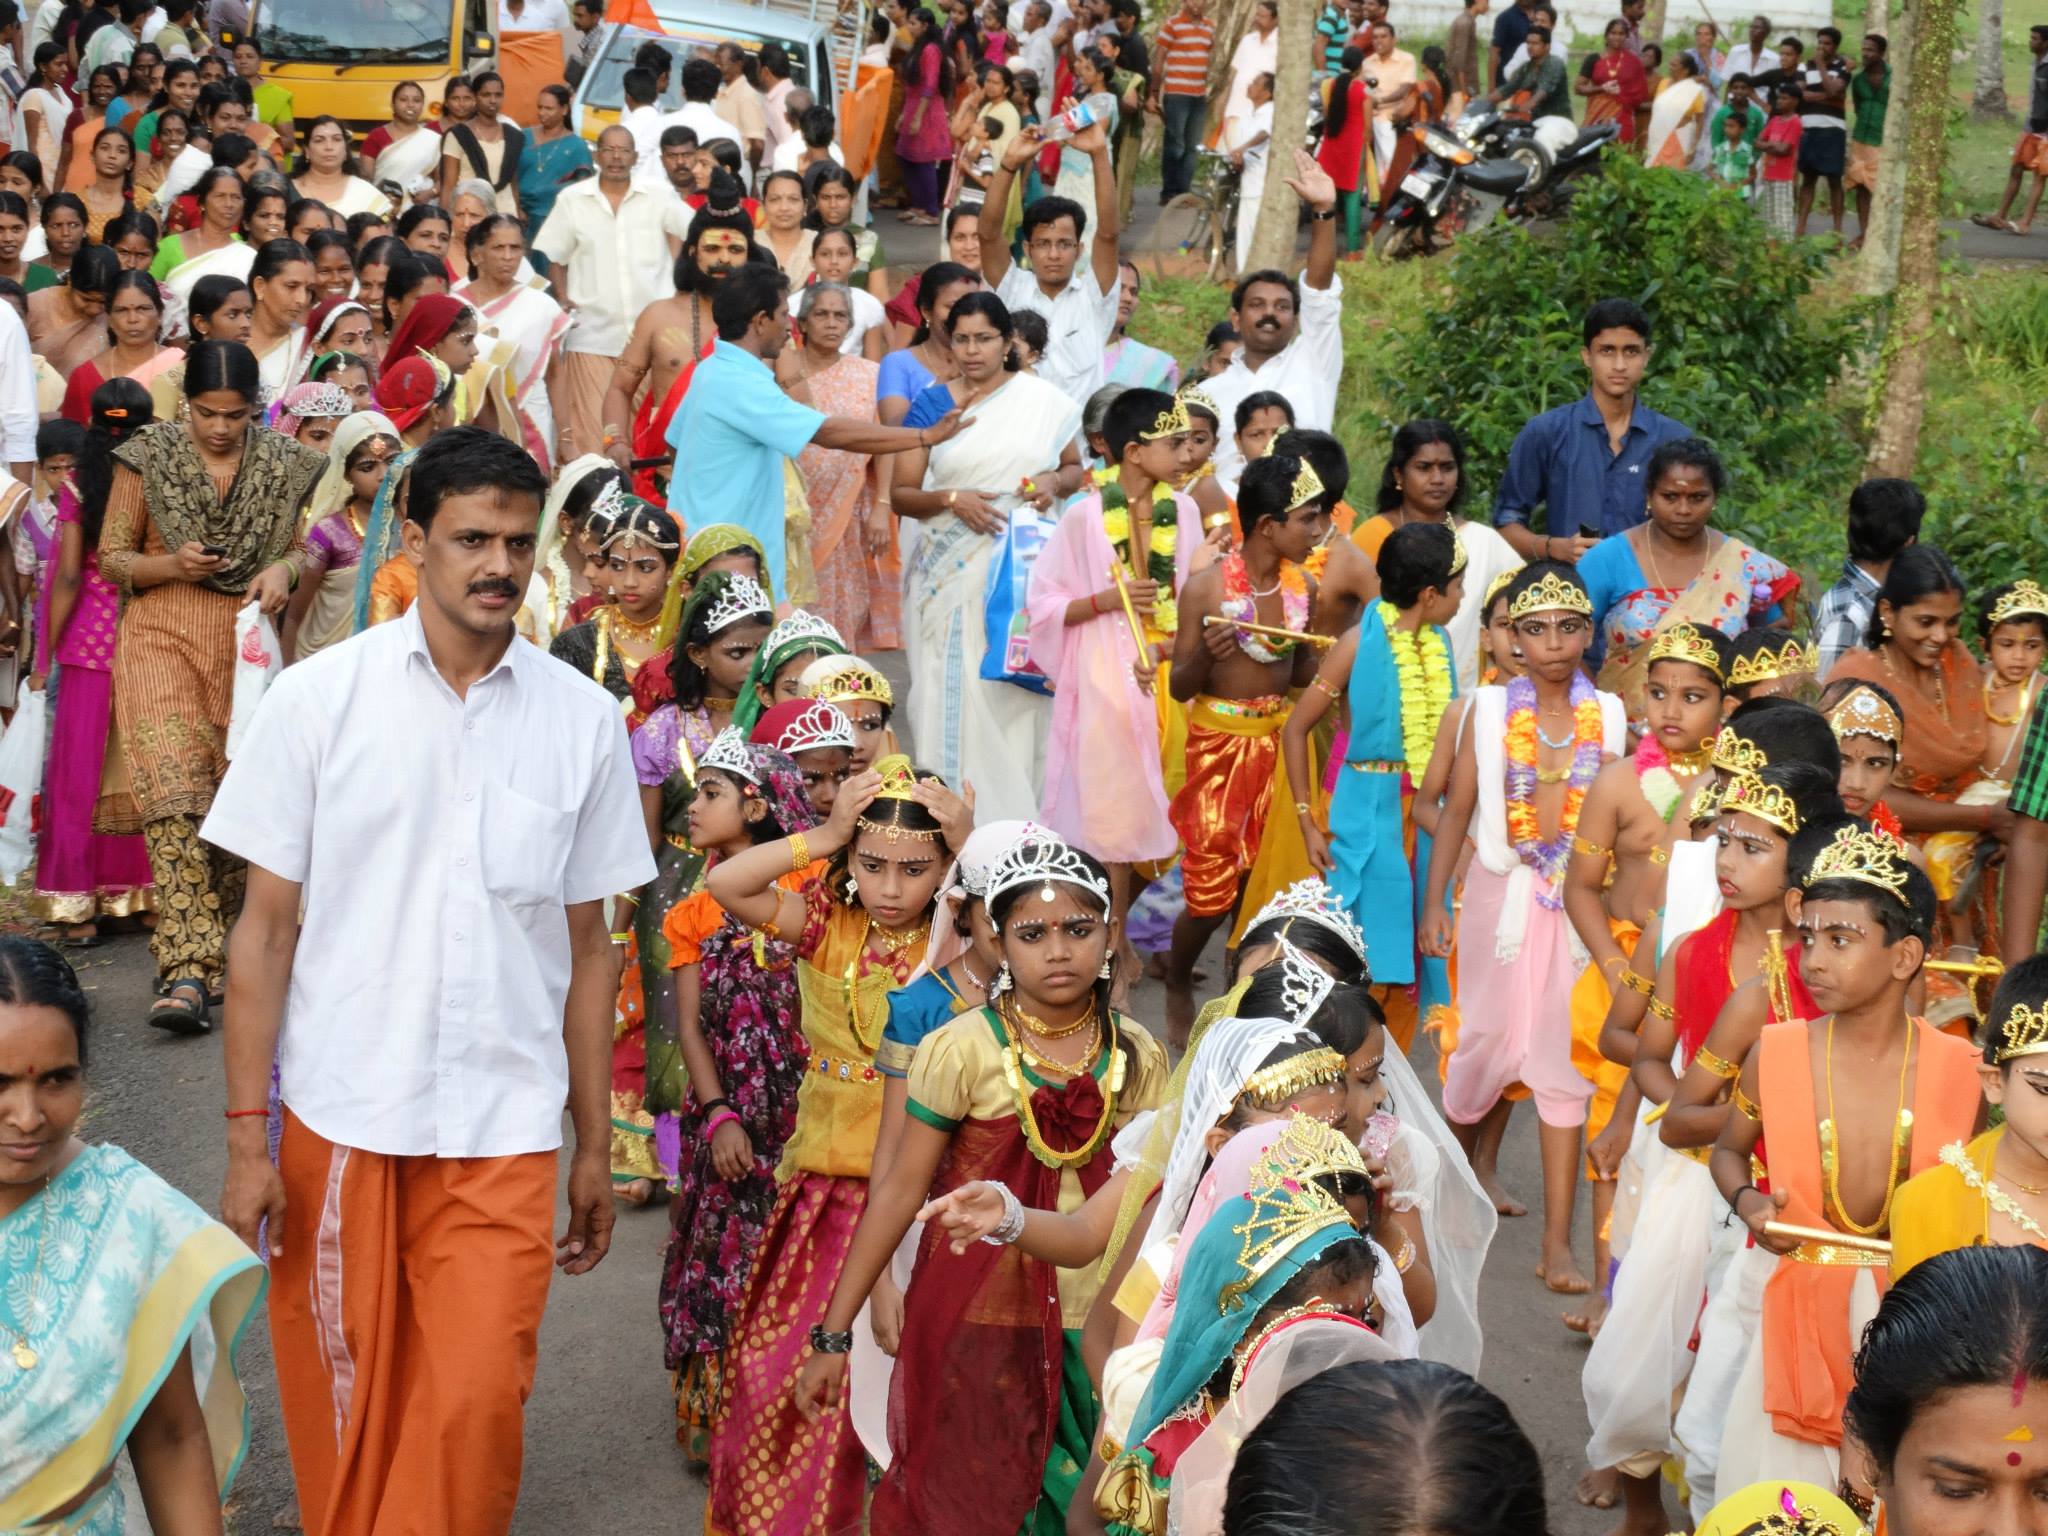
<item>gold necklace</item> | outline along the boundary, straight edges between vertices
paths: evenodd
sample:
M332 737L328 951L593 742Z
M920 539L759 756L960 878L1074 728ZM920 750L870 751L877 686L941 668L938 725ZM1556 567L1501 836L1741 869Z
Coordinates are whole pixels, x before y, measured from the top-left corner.
M1075 1062L1063 1062L1048 1055L1036 1047L1026 1032L1018 1031L1016 1040L1024 1055L1029 1058L1036 1068L1063 1078L1073 1078L1092 1072L1100 1053L1101 1041L1099 1033L1092 1037L1082 1056Z
M1961 1141L1944 1147L1939 1155L1941 1161L1959 1174L1971 1190L1981 1195L1987 1208L1986 1237L1988 1242L1989 1211L1996 1211L2037 1243L2048 1245L2048 1233L1996 1182L1982 1175L1969 1159ZM2045 1192L2011 1181L2012 1187L2037 1197Z
M2012 726L2025 719L2029 711L2034 683L2033 678L2020 683L2019 707L2011 716L2002 716L1993 710L1994 684L1988 677L1983 684L1984 709L1987 718L1991 723L2001 726Z
M1011 1017L1039 1039L1048 1040L1062 1039L1077 1033L1095 1022L1097 1009L1091 993L1088 1007L1083 1014L1070 1024L1058 1027L1051 1026L1013 1001L1005 1001Z
M705 695L701 706L709 713L730 715L736 707L737 699L729 697L716 697Z
M39 1221L35 1263L27 1293L32 1308L37 1306L46 1244L50 1208L49 1189L54 1177L54 1171L46 1176L40 1195L44 1202ZM18 1370L25 1372L34 1369L40 1361L39 1353L28 1343L28 1328L7 1324L4 1330L13 1336L9 1354Z
M1045 1143L1031 1106L1032 1095L1027 1089L1018 1048L1005 1026L1000 1006L990 1010L1002 1039L1003 1076L1014 1097L1015 1109L1029 1150L1042 1165L1061 1170L1081 1167L1092 1159L1111 1131L1123 1082L1123 1059L1120 1055L1109 1064L1102 1087L1103 1105L1094 1130L1082 1146L1071 1152L1056 1152Z
M615 607L609 610L612 616L609 624L623 637L637 642L652 641L660 624L660 614L646 621L633 621L623 610Z
M1898 1105L1889 1152L1885 1194L1878 1216L1869 1224L1858 1223L1849 1216L1841 1196L1832 1073L1832 1053L1836 1017L1830 1013L1824 1060L1828 1114L1819 1127L1826 1194L1845 1230L1864 1237L1885 1231L1898 1181L1900 1151L1912 1132L1912 1115L1905 1102L1915 1031L1909 1019L1898 1090Z
M1707 767L1711 758L1712 748L1711 741L1694 750L1686 752L1676 752L1666 749L1667 761L1674 772L1690 775L1697 774Z
M1917 681L1908 684L1900 675L1893 664L1891 653L1896 642L1888 642L1880 647L1879 654L1889 677L1896 682L1917 692L1925 691ZM1936 706L1947 724L1949 718L1945 687L1938 664L1930 670L1932 677L1932 694Z
M868 934L870 942L878 942L885 956L892 963L900 960L909 949L925 940L928 934L928 925L920 926L894 933L886 929L879 928L870 917Z

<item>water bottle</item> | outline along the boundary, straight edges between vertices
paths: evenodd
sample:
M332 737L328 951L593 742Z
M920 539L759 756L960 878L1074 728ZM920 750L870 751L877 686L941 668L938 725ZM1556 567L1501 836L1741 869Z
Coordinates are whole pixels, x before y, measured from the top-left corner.
M1046 125L1041 136L1043 141L1049 143L1062 143L1098 121L1098 114L1085 102L1076 102L1065 110L1053 116Z

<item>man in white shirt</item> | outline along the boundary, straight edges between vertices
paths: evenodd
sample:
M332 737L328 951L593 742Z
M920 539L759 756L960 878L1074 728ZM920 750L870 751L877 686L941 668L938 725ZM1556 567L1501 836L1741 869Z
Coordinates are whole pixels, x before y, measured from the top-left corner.
M1277 269L1263 269L1242 275L1233 292L1229 320L1243 338L1239 350L1223 373L1202 384L1218 407L1222 430L1215 457L1218 479L1234 485L1242 474L1244 460L1233 439L1237 403L1256 391L1274 391L1290 401L1296 427L1329 432L1342 373L1341 280L1336 276L1335 187L1329 176L1305 151L1296 150L1295 175L1284 181L1311 209L1311 239L1305 269L1298 282Z
M661 131L667 124L664 116L654 104L658 95L658 83L650 71L636 65L625 70L620 81L624 106L617 124L628 132L634 145L637 170L644 172L658 167L660 159L659 147Z
M1746 41L1732 45L1727 52L1723 72L1724 78L1732 79L1736 74L1745 74L1752 78L1778 66L1777 50L1769 41L1773 27L1768 17L1757 15L1749 22Z
M1067 147L1092 159L1095 206L1091 239L1089 213L1072 200L1055 196L1042 197L1024 207L1019 233L1032 266L1028 269L1014 265L1002 226L1012 183L1019 171L1043 146L1036 130L1026 129L1013 137L992 180L979 217L984 278L1011 311L1030 310L1045 316L1050 338L1036 373L1082 403L1104 382L1102 355L1117 322L1119 279L1117 188L1103 123L1096 122L1072 137Z
M1273 98L1274 76L1262 73L1249 83L1248 96L1252 106L1251 114L1232 123L1229 147L1232 162L1240 174L1235 244L1237 268L1244 270L1262 204L1274 110Z
M1040 86L1034 105L1042 121L1048 116L1051 93L1055 83L1057 60L1053 40L1054 26L1052 6L1046 0L1027 0L1023 13L1023 29L1016 56L1010 60L1010 68L1028 70L1036 76Z
M792 130L771 153L769 170L799 172L801 159L807 148L823 149L834 163L844 166L844 157L836 140L836 131L830 111L819 111L810 92L798 86L784 99ZM813 138L823 140L814 144Z
M1028 10L1033 0L1012 0L1006 15L1007 28L1014 35L1021 35L1025 30ZM1048 23L1046 29L1048 37L1073 16L1074 12L1065 0L1046 0L1049 11Z
M661 116L659 123L661 130L673 126L687 126L696 132L700 145L707 145L714 139L723 138L745 148L735 127L719 115L713 104L721 81L717 66L704 58L684 60L681 72L680 86L684 101L679 109Z
M224 1049L230 1153L222 1218L250 1244L267 1218L272 1274L270 1332L295 1481L310 1530L371 1530L403 1511L406 1528L462 1536L498 1536L512 1525L541 1317L555 1265L579 1275L603 1260L611 1238L609 1067L617 967L603 901L654 876L618 704L600 686L517 637L514 620L530 577L546 479L520 446L470 426L432 437L413 463L402 547L419 572L419 599L407 615L279 675L216 797L202 836L249 862L247 899L233 934ZM564 1104L574 1130L563 1237L551 1231ZM276 1167L267 1157L265 1107L275 1058L285 1123Z
M24 484L32 483L35 467L35 440L39 423L31 342L13 304L0 302L0 451L14 476Z
M572 23L564 0L499 0L498 11L500 32L530 32L553 31L567 35L571 31Z
M573 318L546 382L557 423L572 446L563 451L564 459L602 449L602 402L613 364L626 348L635 318L650 305L674 293L673 262L689 229L690 211L655 173L636 179L633 137L617 124L601 134L597 154L599 175L565 187L534 241L534 249L556 267L551 276L556 296Z

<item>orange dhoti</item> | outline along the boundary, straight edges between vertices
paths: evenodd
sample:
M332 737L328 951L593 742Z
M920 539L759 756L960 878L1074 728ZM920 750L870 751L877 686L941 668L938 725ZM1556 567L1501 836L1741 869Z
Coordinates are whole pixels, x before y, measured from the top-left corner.
M278 1162L287 1198L280 1252L273 1250L270 1320L280 1399L306 1536L425 1536L503 1536L512 1526L523 1452L523 1409L535 1376L538 1332L553 1269L552 1234L557 1162L554 1151L488 1158L383 1155L329 1143L286 1110Z
M1580 974L1570 996L1572 1065L1593 1085L1593 1095L1587 1106L1586 1137L1589 1142L1600 1135L1611 1119L1619 1095L1630 1076L1631 1067L1611 1062L1600 1051L1599 1040L1613 996L1606 972L1600 965L1588 965ZM1611 933L1624 954L1632 958L1642 930L1629 920L1609 918ZM1595 1178L1589 1159L1586 1174L1588 1180Z
M1289 713L1286 697L1278 695L1232 701L1200 695L1189 705L1186 783L1170 805L1169 818L1186 847L1182 868L1186 911L1193 917L1226 915L1237 900L1240 882L1252 864L1265 829L1279 764L1278 735Z

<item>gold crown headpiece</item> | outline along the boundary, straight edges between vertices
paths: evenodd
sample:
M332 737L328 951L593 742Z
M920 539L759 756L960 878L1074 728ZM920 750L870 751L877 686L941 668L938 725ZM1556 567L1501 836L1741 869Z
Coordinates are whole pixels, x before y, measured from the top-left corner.
M1371 1176L1360 1147L1339 1130L1312 1116L1297 1113L1288 1116L1281 1133L1254 1163L1249 1176L1250 1184L1275 1183L1286 1177L1307 1179L1329 1174Z
M1989 611L1987 625L1992 627L2022 616L2034 616L2048 618L2048 594L2031 578L2023 578L2012 585L2011 589L2002 595Z
M1658 632L1653 638L1648 652L1646 665L1652 665L1661 660L1676 660L1697 666L1707 671L1719 681L1724 677L1722 664L1713 645L1704 632L1690 623L1681 622Z
M1453 555L1448 575L1450 579L1454 579L1465 569L1468 562L1467 552L1462 542L1457 536L1455 529L1453 529Z
M1183 411L1190 409L1199 410L1221 423L1221 411L1211 396L1198 386L1189 385L1182 388L1177 397Z
M1151 428L1138 433L1140 440L1150 442L1188 432L1191 428L1184 399L1176 395L1168 408L1158 413Z
M2018 1058L2048 1053L2048 1009L2038 1010L2024 1004L2018 1004L2006 1013L2002 1022L1994 1027L1994 1034L2003 1041L1995 1055L1995 1063L2000 1065Z
M1797 833L1800 823L1795 803L1786 791L1750 773L1739 773L1730 779L1723 790L1719 809L1722 814L1740 812L1748 814L1774 827L1789 837Z
M1887 836L1852 825L1843 827L1814 860L1806 881L1806 889L1830 880L1848 880L1879 888L1903 902L1909 865L1900 846Z
M1733 727L1724 725L1716 737L1712 749L1710 763L1713 768L1735 774L1753 774L1768 766L1768 759L1761 749L1745 737L1739 735Z
M886 677L861 658L849 655L824 658L806 669L799 691L805 695L830 703L873 702L893 708L893 690Z
M1862 1536L1864 1528L1859 1524L1847 1528L1814 1505L1801 1505L1792 1488L1780 1486L1775 1508L1769 1509L1760 1520L1742 1527L1756 1536Z
M1345 1072L1345 1059L1332 1048L1320 1046L1251 1073L1238 1096L1265 1108L1278 1108L1310 1088L1342 1082Z
M1310 462L1305 456L1298 460L1300 469L1289 493L1288 510L1292 511L1319 499L1325 494L1326 488Z
M1482 600L1481 613L1490 608L1495 599L1520 573L1522 566L1518 565L1497 575L1488 586Z
M1815 658L1802 647L1796 638L1788 638L1782 646L1761 648L1750 654L1737 657L1730 666L1726 681L1730 687L1746 686L1813 671L1816 665Z
M1903 724L1896 710L1871 688L1859 685L1843 696L1829 713L1828 722L1838 742L1854 735L1867 735L1897 746L1903 739Z
M1708 779L1694 796L1688 815L1688 824L1693 826L1712 821L1719 817L1726 788L1720 780Z
M1575 579L1567 579L1555 571L1548 571L1538 580L1516 595L1510 604L1509 617L1511 621L1518 621L1529 614L1555 610L1567 611L1590 617L1592 613L1591 599L1583 586Z
M875 795L875 800L914 801L917 780L908 757L901 754L891 754L876 761L873 768L882 777L882 785ZM877 823L862 814L856 824L861 829L876 832L892 843L905 839L928 842L936 841L940 835L937 831L911 828L894 823Z
M1314 1179L1290 1172L1270 1183L1256 1182L1245 1194L1251 1208L1246 1220L1230 1229L1242 1241L1238 1258L1239 1278L1226 1285L1219 1294L1218 1311L1225 1314L1243 1308L1247 1294L1283 1257L1308 1236L1333 1226L1355 1226L1341 1203Z

